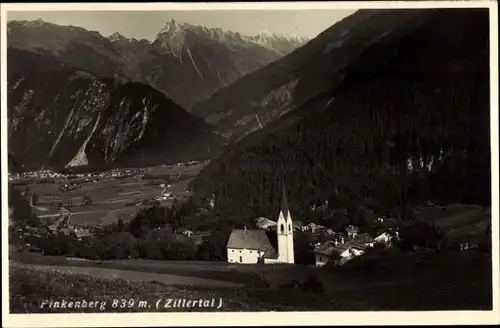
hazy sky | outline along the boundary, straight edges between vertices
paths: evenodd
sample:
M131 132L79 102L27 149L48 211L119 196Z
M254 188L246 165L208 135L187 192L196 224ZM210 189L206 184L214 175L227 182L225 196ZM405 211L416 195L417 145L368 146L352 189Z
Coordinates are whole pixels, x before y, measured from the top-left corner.
M245 35L254 35L263 30L278 33L287 33L302 36L313 37L343 18L353 13L355 10L326 10L223 10L183 11L40 11L36 12L30 11L8 11L7 20L33 20L40 19L60 25L72 25L99 32L104 36L117 32L129 37L152 40L163 26L168 19L174 19L180 23L184 23L239 32Z

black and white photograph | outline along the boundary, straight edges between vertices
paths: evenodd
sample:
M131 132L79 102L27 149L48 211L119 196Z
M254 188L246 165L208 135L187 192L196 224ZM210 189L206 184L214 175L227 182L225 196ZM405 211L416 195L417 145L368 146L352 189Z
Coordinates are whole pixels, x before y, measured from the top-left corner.
M91 314L132 313L125 324L141 313L255 312L281 314L287 326L295 322L282 313L327 313L385 312L385 324L391 324L391 313L406 313L406 325L419 313L440 311L452 321L455 312L466 311L498 315L498 170L498 92L497 48L497 31L492 31L492 18L497 25L497 3L466 1L462 8L457 1L448 6L384 7L380 4L356 7L356 3L317 8L312 4L298 8L286 3L244 9L230 4L186 4L186 10L162 4L136 5L88 4L82 9L47 4L34 7L2 3L2 232L3 313L26 316L29 325L38 325L29 315L82 314L83 320ZM85 324L79 319L72 319L65 327ZM53 317L51 326L64 324Z

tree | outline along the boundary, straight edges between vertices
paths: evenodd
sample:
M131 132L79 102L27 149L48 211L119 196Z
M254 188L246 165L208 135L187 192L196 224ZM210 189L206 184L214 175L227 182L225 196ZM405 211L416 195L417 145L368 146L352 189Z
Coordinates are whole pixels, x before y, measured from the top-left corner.
M197 255L196 257L201 260L222 261L227 261L226 245L229 239L230 231L224 230L215 230L207 237L205 239L198 249Z
M122 218L120 217L117 222L117 225L116 230L119 232L124 232L126 229L126 227Z
M402 226L399 233L400 239L398 243L399 247L403 250L412 250L416 247L423 247L440 251L444 248L448 240L446 233L437 223L429 223L421 221L415 221L417 222L407 223Z
M294 233L294 249L295 263L300 264L314 264L315 260L313 250L310 244L312 241L312 233L308 231L306 232L298 231Z
M33 205L37 205L38 203L39 197L37 193L35 192L33 192L31 198L32 196L32 203Z
M84 195L82 199L82 205L91 205L93 202L90 196L86 195Z
M9 196L9 208L12 208L12 221L18 225L27 225L35 227L39 227L41 225L40 221L33 211L27 200L13 185L9 184L9 190L8 188Z
M429 243L432 247L434 249L438 252L442 250L447 241L447 236L445 232L437 223L433 223L432 226L432 231L430 232L429 239Z

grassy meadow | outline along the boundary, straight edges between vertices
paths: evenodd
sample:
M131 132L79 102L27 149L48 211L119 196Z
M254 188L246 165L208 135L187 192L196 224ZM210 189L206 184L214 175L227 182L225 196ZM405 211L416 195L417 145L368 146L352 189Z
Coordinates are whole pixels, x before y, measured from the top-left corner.
M397 251L391 251L385 254L374 254L352 260L343 266L318 268L298 265L230 265L226 263L216 263L171 261L150 261L134 260L106 261L100 265L88 261L80 261L80 267L73 261L62 264L53 257L42 260L51 262L29 264L12 261L9 269L11 309L13 313L63 312L56 309L40 309L39 304L46 299L60 299L77 300L86 299L111 301L115 298L120 298L153 301L162 296L185 298L223 298L223 311L383 311L456 310L489 310L492 306L491 281L491 259L489 255L477 252L421 252L401 253ZM107 308L106 312L125 311L159 311L151 308L111 309ZM319 284L320 288L308 289L304 287L307 281ZM226 284L208 283L212 279ZM303 283L294 286L293 281ZM199 309L206 312L214 309ZM86 311L100 311L95 308Z

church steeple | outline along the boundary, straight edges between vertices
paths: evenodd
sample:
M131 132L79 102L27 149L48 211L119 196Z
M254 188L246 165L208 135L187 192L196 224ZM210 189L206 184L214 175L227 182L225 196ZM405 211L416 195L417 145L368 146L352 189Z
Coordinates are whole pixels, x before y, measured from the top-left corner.
M282 184L281 188L282 192L281 209L283 213L283 215L288 216L289 210L287 198L286 194L286 190L285 186L284 179L281 180Z
M293 228L293 224L290 211L286 194L286 190L284 180L282 177L281 182L281 192L282 196L281 203L281 210L277 221L278 249L278 261L282 263L294 263L294 251Z

